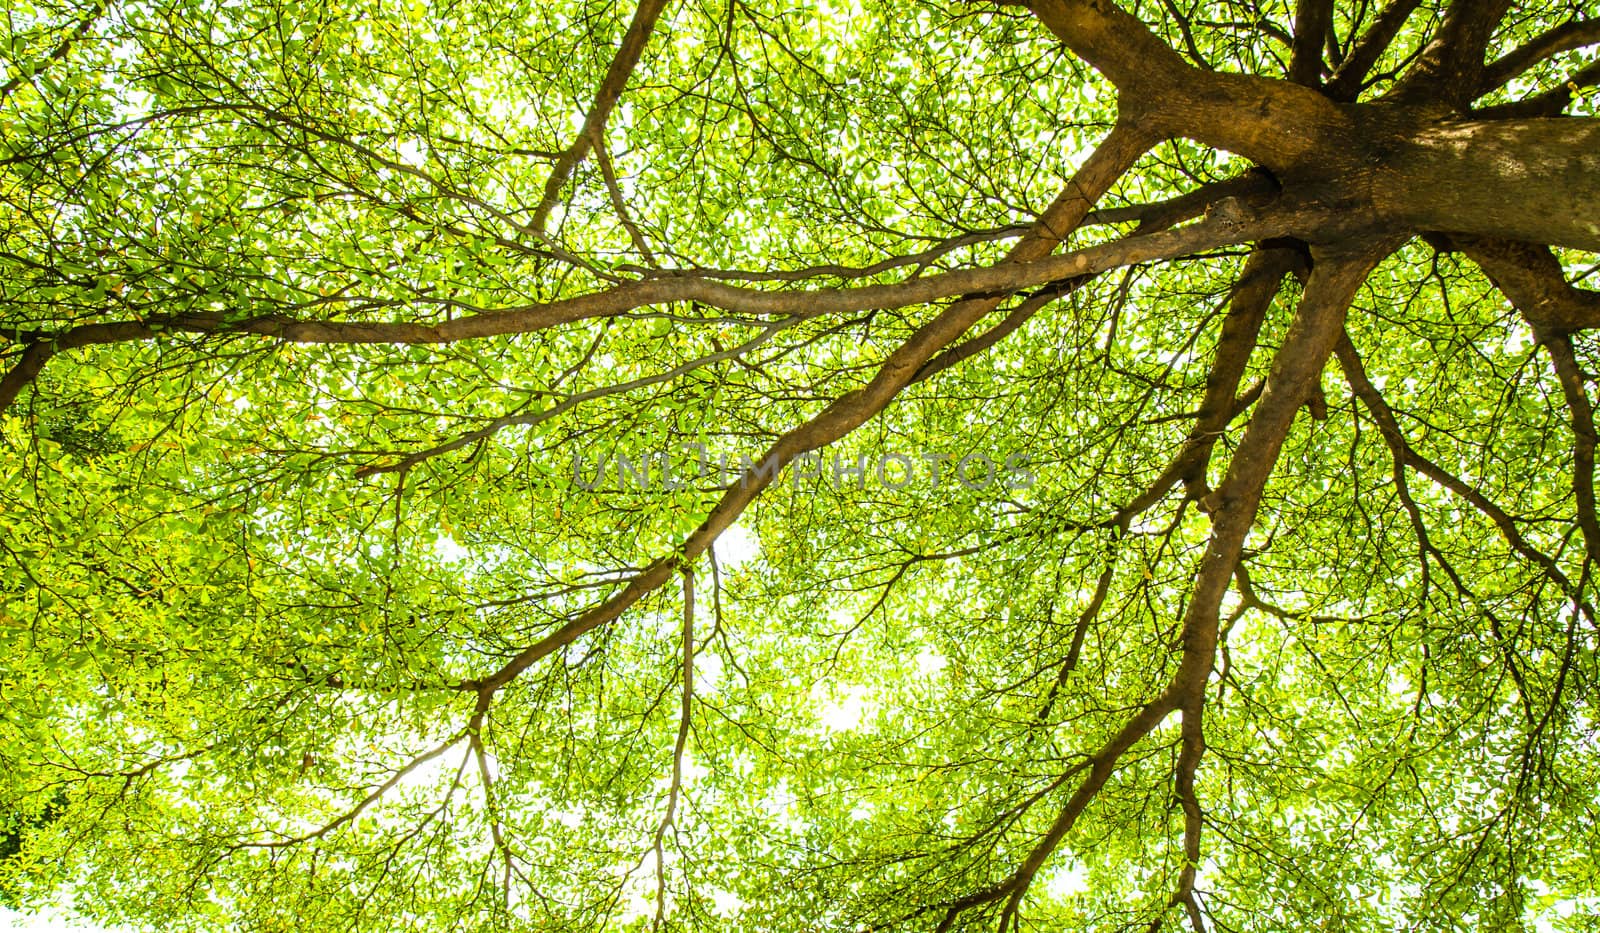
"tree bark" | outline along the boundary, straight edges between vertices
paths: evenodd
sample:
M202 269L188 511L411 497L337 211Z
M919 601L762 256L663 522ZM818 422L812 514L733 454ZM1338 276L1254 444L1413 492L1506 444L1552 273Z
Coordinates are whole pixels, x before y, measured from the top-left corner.
M1385 234L1441 232L1496 236L1588 250L1600 248L1600 119L1562 117L1466 121L1453 99L1419 99L1412 89L1434 86L1434 71L1419 79L1400 100L1343 105L1316 90L1286 80L1206 71L1193 67L1137 20L1106 0L1035 0L1031 7L1049 29L1117 86L1122 107L1167 137L1183 137L1248 158L1272 171L1289 196L1340 208ZM1435 67L1477 88L1481 66L1461 65L1461 52L1448 43L1430 49ZM1473 4L1461 3L1458 41L1478 41Z

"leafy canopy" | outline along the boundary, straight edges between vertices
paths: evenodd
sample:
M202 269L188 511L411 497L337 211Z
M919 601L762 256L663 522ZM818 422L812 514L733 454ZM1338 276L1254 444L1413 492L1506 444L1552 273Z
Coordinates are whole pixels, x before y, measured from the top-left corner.
M1588 929L1600 907L1594 487L1595 251L1595 12L1581 3L1038 0L1037 4L479 0L333 3L13 0L0 47L0 892L8 905L61 900L98 919L194 930L935 929Z

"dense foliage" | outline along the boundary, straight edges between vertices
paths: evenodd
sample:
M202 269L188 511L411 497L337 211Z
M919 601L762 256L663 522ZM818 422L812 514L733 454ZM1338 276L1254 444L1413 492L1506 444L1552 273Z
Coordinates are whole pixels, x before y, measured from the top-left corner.
M1595 9L1571 2L1252 0L820 3L537 0L259 2L13 0L0 48L0 901L63 902L102 920L193 930L937 929L1589 929L1600 915L1600 737L1593 398L1600 173Z

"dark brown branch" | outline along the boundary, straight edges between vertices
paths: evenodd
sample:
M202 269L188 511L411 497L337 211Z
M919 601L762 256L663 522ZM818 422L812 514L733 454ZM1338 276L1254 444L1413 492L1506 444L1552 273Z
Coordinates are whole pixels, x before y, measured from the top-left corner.
M1023 223L993 229L973 231L942 239L926 250L895 256L862 266L822 264L793 269L764 271L698 268L687 270L643 269L625 264L617 267L619 271L666 277L687 276L727 281L758 282L800 282L825 277L864 278L910 266L926 267L954 251L965 247L1019 237L1030 229L1030 224ZM1233 197L1256 203L1280 189L1268 173L1258 170L1251 170L1233 178L1206 184L1167 200L1093 210L1085 219L1084 226L1135 223L1140 234L1167 228L1201 216L1209 206L1225 198Z
M1047 722L1061 691L1078 665L1090 625L1094 623L1106 601L1115 574L1117 563L1116 547L1112 545L1108 550L1107 563L1097 579L1095 588L1088 603L1075 620L1072 638L1067 655L1057 673L1036 717L1039 722Z
M1587 580L1589 568L1600 566L1600 520L1597 516L1594 474L1597 435L1592 403L1587 394L1584 377L1574 353L1570 336L1554 335L1542 340L1552 360L1568 408L1574 440L1572 480L1577 522L1584 540L1587 565L1583 578Z
M1532 546L1522 534L1513 517L1473 487L1412 447L1405 437L1391 408L1368 377L1356 348L1347 335L1343 335L1335 351L1347 383L1368 412L1397 461L1429 478L1438 485L1464 500L1493 523L1503 539L1514 552L1540 568L1546 577L1555 583L1570 600L1582 599L1578 589L1550 556Z
M1430 557L1448 568L1449 561L1433 545L1422 510L1411 491L1408 470L1413 452L1405 440L1386 402L1368 380L1346 331L1342 336L1336 351L1347 381L1377 423L1391 455L1391 475L1397 496L1410 524L1419 549L1420 579L1418 589L1418 605L1427 605L1431 584ZM1247 588L1247 599L1258 605L1262 602Z
M84 341L75 344L69 337L47 342L32 342L25 346L17 362L0 379L0 413L5 412L14 402L20 392L37 378L46 363L61 349L70 349L76 346L86 346L96 342L114 342L110 340L98 341ZM137 337L129 337L125 339L140 339Z
M1205 71L1192 66L1139 21L1108 0L1035 0L1029 5L1042 22L1078 56L1102 73L1119 91L1119 107L1164 136L1183 136L1240 154L1270 168L1282 180L1302 167L1324 173L1328 170L1329 137L1346 132L1351 118L1319 91L1288 82L1238 74Z
M1163 0L1163 4L1171 17L1178 27L1184 43L1184 47L1195 64L1208 70L1213 70L1212 66L1199 47L1195 37L1190 17L1185 15L1178 7L1175 0Z
M666 4L666 0L641 0L630 23L617 53L613 59L589 109L583 128L570 148L563 153L554 166L530 225L534 231L542 232L571 174L587 155L595 140L600 138L610 114L638 63L658 19Z
M1536 95L1517 101L1485 107L1473 112L1475 118L1492 120L1525 119L1561 116L1572 101L1578 89L1600 85L1600 62L1594 62L1575 72L1559 85Z
M983 295L957 301L922 327L890 354L867 385L835 400L817 416L780 437L761 460L770 468L747 477L730 487L702 523L672 555L658 559L636 576L617 594L566 623L522 651L484 678L464 682L458 687L478 693L478 709L487 709L495 692L542 659L602 625L609 624L640 599L664 584L674 570L699 558L777 476L777 471L801 455L845 436L888 406L928 360L996 308L1004 295ZM1033 231L1012 249L1007 264L1040 264L1064 238L1079 226L1096 199L1154 143L1150 136L1132 127L1119 124L1099 146L1052 205L1041 216Z
M744 314L806 319L827 315L927 304L966 294L1004 295L1125 265L1172 258L1234 244L1292 234L1336 222L1325 211L1269 211L1255 221L1202 223L1171 231L1139 235L1066 254L1022 259L1033 254L1019 243L1007 260L996 265L925 276L891 284L809 290L755 290L686 276L637 281L580 296L471 315L434 324L296 319L273 315L234 321L221 314L183 314L156 320L81 325L58 332L25 332L12 335L25 346L19 360L0 382L0 412L10 405L53 355L63 350L149 339L173 332L208 335L253 335L291 342L326 344L436 344L531 332L583 320L619 316L653 305L690 302Z
M1309 397L1339 337L1349 305L1368 274L1387 250L1387 245L1348 255L1317 255L1295 321L1275 359L1259 401L1225 477L1216 490L1212 535L1196 577L1184 623L1184 662L1173 684L1181 696L1190 697L1202 690L1215 652L1220 602L1228 587L1263 490L1298 411Z
M1372 68L1392 44L1405 23L1420 4L1420 0L1392 0L1355 43L1347 58L1334 72L1325 85L1325 91L1333 100L1352 101L1359 95Z
M1251 171L1235 178L1201 187L1176 198L1154 204L1092 212L1084 223L1115 223L1137 220L1139 232L1155 232L1202 214L1209 206L1231 198L1243 199L1258 204L1278 190L1275 182L1265 172ZM925 365L917 379L926 378L984 351L1019 328L1040 309L1085 285L1093 277L1084 275L1033 295L1014 309L998 324L987 332L946 350Z
M1462 109L1471 101L1482 80L1485 52L1495 29L1511 4L1511 0L1453 0L1433 37L1409 71L1389 96L1391 100L1410 102L1439 100Z
M1061 286L1040 291L1017 305L996 325L983 333L943 351L925 364L916 375L916 380L920 382L987 350L1014 332L1035 315L1038 311L1082 286L1090 277L1082 277L1068 281Z
M1203 725L1204 690L1183 709L1181 730L1181 748L1174 779L1175 796L1184 814L1184 862L1180 874L1178 887L1170 903L1184 907L1194 933L1205 933L1203 917L1194 893L1201 854L1203 815L1195 785L1196 776L1205 748Z
M686 566L682 570L683 590L682 660L680 670L682 682L678 728L674 745L669 792L664 814L654 834L653 848L656 859L657 883L657 901L653 929L660 929L665 917L666 887L663 839L666 831L673 827L682 786L683 760L691 724L693 697L694 619L694 578L692 569Z
M1295 418L1331 354L1353 297L1387 247L1345 255L1318 255L1295 320L1273 364L1260 402L1218 491L1219 506L1213 517L1213 530L1192 589L1182 628L1182 657L1175 675L1161 695L1148 703L1090 758L1094 765L1063 806L1055 821L1013 872L996 884L950 903L938 930L948 930L962 913L979 906L1005 901L1004 915L1011 917L1037 874L1111 776L1123 754L1176 709L1199 711L1215 656L1220 626L1220 604L1233 576L1262 493Z
M1320 85L1324 66L1322 53L1333 24L1334 0L1299 0L1296 6L1289 79L1304 86L1315 87Z
M1540 335L1563 335L1600 326L1600 292L1577 288L1566 281L1560 263L1548 247L1519 241L1480 237L1430 237L1436 248L1460 250L1477 265Z
M1064 839L1078 818L1113 774L1120 759L1132 746L1151 732L1178 706L1177 697L1169 690L1143 707L1115 734L1088 758L1092 765L1088 773L1065 804L1050 828L1013 873L994 885L950 902L937 930L941 933L950 929L960 915L968 910L1005 899L1011 904L1019 904L1037 873Z
M593 141L597 161L614 211L629 237L635 249L649 266L656 267L658 262L639 228L632 218L628 210L619 184L617 180L611 158L604 141L603 133L598 133Z
M1126 208L1119 208L1093 213L1088 222L1118 222L1119 217L1139 221L1138 232L1153 232L1199 217L1215 205L1230 199L1256 205L1264 204L1265 200L1279 191L1279 186L1269 173L1259 169L1253 169L1233 178L1201 186L1189 192L1166 201Z
M1016 224L1004 227L967 232L939 240L932 246L914 253L896 255L861 266L827 263L789 269L761 270L709 268L698 267L689 269L646 269L628 264L618 265L618 271L644 274L649 277L696 277L724 281L757 282L799 282L830 277L850 279L870 277L905 267L926 267L955 251L970 246L1018 238L1030 229L1030 224ZM1157 208L1156 204L1125 209ZM1094 220L1098 224L1108 221Z
M1306 271L1305 255L1290 246L1253 251L1236 281L1213 358L1198 415L1182 448L1157 478L1118 511L1116 522L1120 526L1161 499L1180 481L1194 489L1196 483L1203 480L1216 442L1238 413L1237 398L1239 385L1254 350L1262 323L1287 274Z
M1529 42L1513 50L1485 67L1484 72L1476 90L1478 97L1504 85L1540 62L1555 55L1587 46L1600 43L1600 19L1573 20L1547 31Z
M1072 51L1100 72L1122 92L1118 103L1125 108L1145 107L1145 90L1177 81L1191 72L1200 73L1140 21L1109 0L1032 0L1027 5L1053 33L1063 40Z

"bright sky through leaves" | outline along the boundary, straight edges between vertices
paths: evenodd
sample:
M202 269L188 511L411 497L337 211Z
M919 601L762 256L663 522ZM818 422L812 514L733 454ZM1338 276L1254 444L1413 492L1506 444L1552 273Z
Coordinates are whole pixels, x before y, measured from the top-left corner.
M1600 689L1595 384L1600 367L1600 15L1589 0L1060 0L786 4L781 2L12 0L0 24L0 917L50 930L67 908L113 930L997 930L1591 930L1600 919Z

